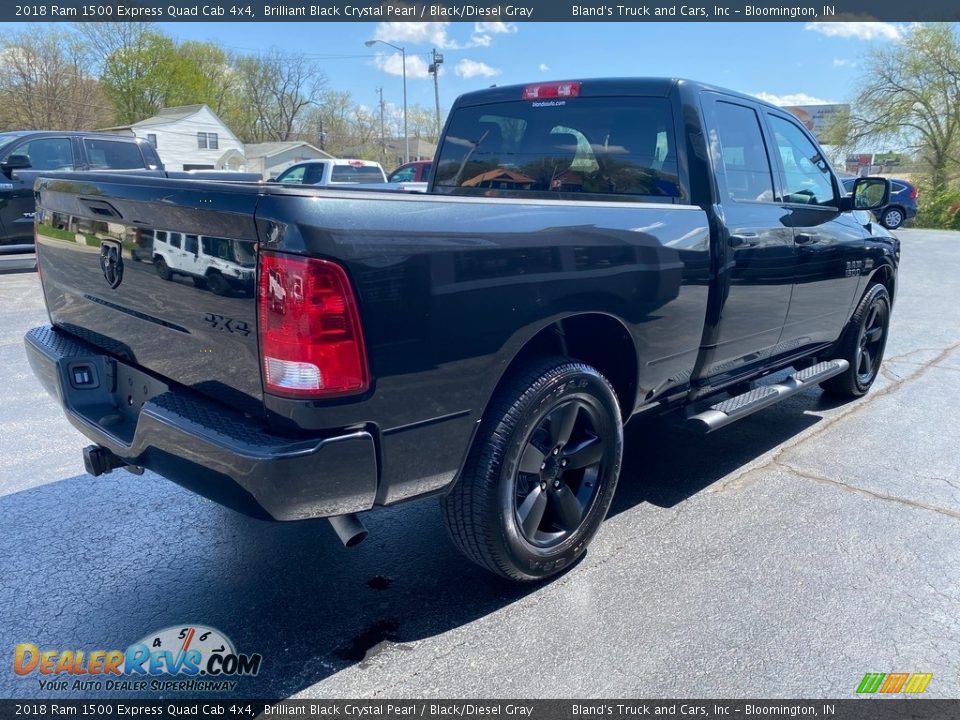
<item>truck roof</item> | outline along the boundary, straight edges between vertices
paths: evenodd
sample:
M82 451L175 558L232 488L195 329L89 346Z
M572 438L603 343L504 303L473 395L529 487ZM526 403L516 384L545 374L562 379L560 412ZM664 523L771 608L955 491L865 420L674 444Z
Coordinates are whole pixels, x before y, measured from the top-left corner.
M775 106L754 96L713 85L681 78L669 77L612 77L610 78L571 78L559 80L542 81L504 86L493 86L461 95L455 103L457 107L520 100L525 88L535 85L546 85L573 82L580 82L579 97L626 96L667 97L675 87L682 86L688 89L714 91L742 98L771 107Z

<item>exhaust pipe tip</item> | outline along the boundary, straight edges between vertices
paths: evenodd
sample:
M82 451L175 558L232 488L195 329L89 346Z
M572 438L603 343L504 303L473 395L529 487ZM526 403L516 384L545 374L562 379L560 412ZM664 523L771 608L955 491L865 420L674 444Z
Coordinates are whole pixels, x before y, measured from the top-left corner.
M360 519L355 513L351 513L343 515L329 517L328 520L343 545L348 548L355 547L365 540L369 533Z

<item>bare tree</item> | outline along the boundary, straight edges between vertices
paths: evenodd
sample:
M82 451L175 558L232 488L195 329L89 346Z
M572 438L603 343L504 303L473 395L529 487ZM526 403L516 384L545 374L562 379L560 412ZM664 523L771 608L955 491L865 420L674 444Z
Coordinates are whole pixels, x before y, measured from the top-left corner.
M0 65L0 126L7 128L54 129L93 129L110 123L113 118L113 109L94 74L88 70L85 50L72 34L53 29L44 28L42 32L28 30L14 34L2 41L2 61Z
M321 102L326 83L326 77L316 66L303 56L273 49L262 56L238 56L234 62L239 80L243 107L250 113L247 128L241 128L249 141L286 141L303 131L308 110Z

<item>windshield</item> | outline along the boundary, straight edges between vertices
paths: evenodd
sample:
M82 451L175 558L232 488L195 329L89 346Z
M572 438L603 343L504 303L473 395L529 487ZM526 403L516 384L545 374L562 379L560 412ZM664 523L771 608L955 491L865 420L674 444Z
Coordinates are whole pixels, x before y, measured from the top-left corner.
M9 144L18 139L25 136L28 133L22 132L6 132L4 133L0 133L0 151L3 151Z
M460 194L498 195L500 191L543 194L580 193L665 197L679 197L678 168L671 108L666 98L629 97L625 98L577 98L547 102L516 101L459 108L453 116L434 168L436 191Z

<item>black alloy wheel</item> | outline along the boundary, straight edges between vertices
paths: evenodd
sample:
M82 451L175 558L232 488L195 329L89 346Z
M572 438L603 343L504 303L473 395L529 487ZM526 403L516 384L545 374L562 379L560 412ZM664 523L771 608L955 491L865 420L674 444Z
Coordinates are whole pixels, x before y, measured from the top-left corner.
M869 386L874 380L879 369L886 340L886 330L888 323L889 307L886 303L876 302L869 306L866 318L860 330L858 344L856 368L858 381L861 385Z
M837 397L854 398L864 395L870 388L878 376L885 349L891 313L891 299L886 287L878 283L869 287L857 307L832 357L847 360L849 367L846 371L821 383L821 387L828 393Z
M487 408L459 479L442 501L445 522L452 540L467 557L488 570L516 581L536 581L558 574L579 561L607 513L618 481L623 445L623 429L617 396L607 379L592 366L567 358L548 358L510 372L501 382Z
M607 441L598 434L599 421L596 408L575 398L564 403L545 416L527 440L515 477L514 511L522 536L534 546L550 547L561 543L580 527L583 519L597 495L597 482L602 473Z

